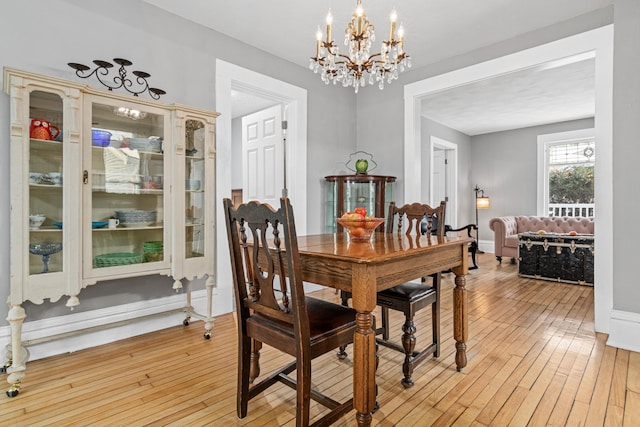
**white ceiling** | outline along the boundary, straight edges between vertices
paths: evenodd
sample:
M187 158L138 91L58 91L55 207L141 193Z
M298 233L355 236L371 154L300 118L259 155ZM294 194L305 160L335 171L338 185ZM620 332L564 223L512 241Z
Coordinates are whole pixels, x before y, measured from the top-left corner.
M377 29L378 37L373 47L387 34L389 12L394 6L405 29L405 49L412 57L414 68L423 67L436 62L552 25L612 4L614 0L454 0L397 0L385 2L362 0L365 12ZM592 116L594 108L593 90L593 61L587 60L545 70L532 69L500 77L431 96L424 104L423 114L470 135ZM149 3L307 68L309 57L314 54L316 26L323 24L327 11L330 7L334 18L334 36L339 46L343 46L340 39L357 1L339 0L302 1L298 0L239 0L224 2L205 0L143 0ZM379 90L371 86L368 90Z

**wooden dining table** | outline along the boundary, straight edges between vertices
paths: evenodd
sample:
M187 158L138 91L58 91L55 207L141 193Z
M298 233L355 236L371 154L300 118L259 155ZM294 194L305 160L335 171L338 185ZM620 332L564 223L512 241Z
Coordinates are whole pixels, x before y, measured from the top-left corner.
M370 242L351 242L345 233L298 236L298 245L304 281L351 292L353 308L357 311L356 319L357 329L354 335L353 358L353 393L357 426L369 426L372 420L376 396L375 372L376 368L376 351L372 312L376 307L376 293L399 284L450 269L455 273L455 287L453 291L453 334L456 344L455 362L458 372L467 365L466 344L468 337L466 275L468 271L468 246L472 239L466 237L407 236L403 233L375 233Z

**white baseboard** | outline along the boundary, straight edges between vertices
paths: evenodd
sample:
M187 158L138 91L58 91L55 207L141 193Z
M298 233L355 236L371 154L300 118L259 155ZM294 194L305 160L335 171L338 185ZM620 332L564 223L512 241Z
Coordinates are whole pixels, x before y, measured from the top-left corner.
M494 241L492 240L479 240L478 242L478 246L479 250L484 252L487 253L494 253Z
M22 329L22 340L30 353L29 361L89 348L182 324L185 317L184 312L175 310L185 309L186 295L181 293L172 296L116 306L84 312L72 313L67 315L25 322ZM198 313L205 314L207 305L206 290L192 291L192 305ZM11 340L11 328L3 325L0 329L0 348L4 348ZM115 327L74 334L86 328L98 328L119 322ZM62 334L71 334L51 341L45 339ZM203 323L198 323L189 327L202 327ZM214 300L216 294L214 288ZM30 345L30 341L36 342Z
M640 340L637 338L640 337L640 313L636 313L617 310L612 310L611 314L609 336L607 341L607 345L620 348L631 351L640 352Z

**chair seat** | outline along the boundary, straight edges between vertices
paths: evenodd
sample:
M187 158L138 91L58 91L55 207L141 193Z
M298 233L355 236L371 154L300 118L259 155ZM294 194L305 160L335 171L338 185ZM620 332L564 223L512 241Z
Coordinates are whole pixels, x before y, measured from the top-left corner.
M431 294L437 293L434 287L421 284L411 283L405 283L379 292L378 297L382 296L390 298L406 300L410 302L423 298Z
M351 308L311 297L306 297L306 302L309 321L310 335L310 341L313 355L317 354L313 347L317 344L329 338L332 343L325 346L335 348L352 340L356 325L355 321L356 311ZM255 329L272 331L281 336L286 341L294 340L293 325L255 312L247 321L248 335L254 335L250 332ZM296 347L285 343L281 350L295 356Z

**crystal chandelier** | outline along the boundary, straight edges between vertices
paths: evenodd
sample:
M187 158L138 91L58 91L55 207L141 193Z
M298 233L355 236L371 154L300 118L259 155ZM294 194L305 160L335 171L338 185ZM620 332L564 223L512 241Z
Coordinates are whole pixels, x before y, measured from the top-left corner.
M341 82L344 87L351 86L358 92L359 87L364 87L367 80L372 86L376 81L380 89L384 89L385 79L388 84L398 78L398 74L411 66L411 58L403 50L404 31L401 24L396 32L397 13L393 9L390 16L390 25L389 40L382 41L381 52L370 54L371 44L375 39L374 27L367 18L362 6L362 0L357 0L357 6L345 31L344 45L349 49L348 55L339 52L337 45L331 37L333 19L330 9L326 19L326 36L324 40L319 26L316 33L316 55L310 59L310 69L316 73L320 72L322 81L327 84Z

